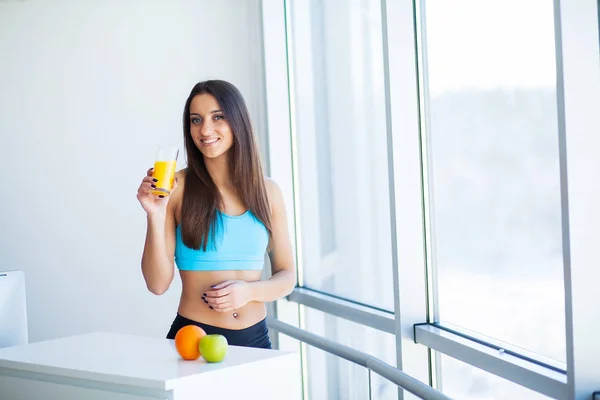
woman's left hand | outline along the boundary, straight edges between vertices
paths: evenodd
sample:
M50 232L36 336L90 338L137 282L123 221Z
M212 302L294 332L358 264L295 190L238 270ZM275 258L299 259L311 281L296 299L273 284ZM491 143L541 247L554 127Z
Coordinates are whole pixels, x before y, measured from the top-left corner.
M251 290L250 286L247 282L240 280L229 280L213 286L203 294L202 298L208 306L218 312L228 312L233 311L242 307L252 300L251 297Z

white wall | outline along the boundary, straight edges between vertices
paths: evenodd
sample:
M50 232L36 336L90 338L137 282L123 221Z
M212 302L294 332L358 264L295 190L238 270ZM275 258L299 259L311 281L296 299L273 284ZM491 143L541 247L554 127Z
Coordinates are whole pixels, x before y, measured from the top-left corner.
M178 276L166 295L156 297L147 291L139 268L145 233L145 215L135 197L139 182L153 162L155 148L159 143L174 144L183 150L181 119L185 98L197 81L212 78L226 79L238 86L247 99L258 132L264 123L259 6L259 0L127 1L30 0L21 2L0 2L0 150L4 168L0 177L0 270L23 270L26 274L30 342L99 330L164 336L175 314L181 288Z

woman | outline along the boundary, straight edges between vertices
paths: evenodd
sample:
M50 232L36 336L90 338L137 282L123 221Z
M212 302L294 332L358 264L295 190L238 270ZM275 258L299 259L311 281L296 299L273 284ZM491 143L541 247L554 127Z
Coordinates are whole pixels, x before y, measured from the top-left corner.
M275 182L263 176L260 159L247 108L240 92L231 84L224 81L212 80L199 83L193 88L185 104L183 119L184 135L188 167L176 173L174 188L168 197L151 194L154 182L151 168L139 187L137 197L147 214L147 234L142 259L142 271L148 289L157 296L166 292L172 282L176 264L182 281L182 291L177 314L166 337L172 339L181 327L191 324L199 326L209 334L216 333L224 335L231 345L271 348L266 322L266 304L288 295L293 290L296 281L285 207L281 191ZM269 255L272 267L272 277L267 280L261 280L265 251Z

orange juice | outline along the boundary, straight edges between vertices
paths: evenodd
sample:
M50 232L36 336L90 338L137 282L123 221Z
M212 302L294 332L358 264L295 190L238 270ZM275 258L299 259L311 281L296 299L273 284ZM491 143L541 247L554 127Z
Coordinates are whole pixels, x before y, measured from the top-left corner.
M151 190L153 194L166 196L169 195L173 187L175 173L176 171L176 160L172 160L170 161L156 161L154 165L154 169L152 177L158 180L158 181L154 183L157 189Z

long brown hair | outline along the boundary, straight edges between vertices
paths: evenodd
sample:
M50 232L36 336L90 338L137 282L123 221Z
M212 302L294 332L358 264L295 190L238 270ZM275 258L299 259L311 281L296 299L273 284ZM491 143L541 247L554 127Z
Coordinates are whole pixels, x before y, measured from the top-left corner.
M195 85L186 101L183 116L183 130L188 166L186 174L182 207L181 228L183 242L186 246L198 250L201 245L205 252L210 233L214 243L215 236L221 225L219 210L223 205L223 200L218 188L207 171L202 154L193 141L190 129L190 105L193 98L201 94L210 94L215 98L233 134L233 142L228 155L233 183L243 203L263 224L271 236L271 215L258 148L245 101L238 89L230 83L222 80L208 80Z

